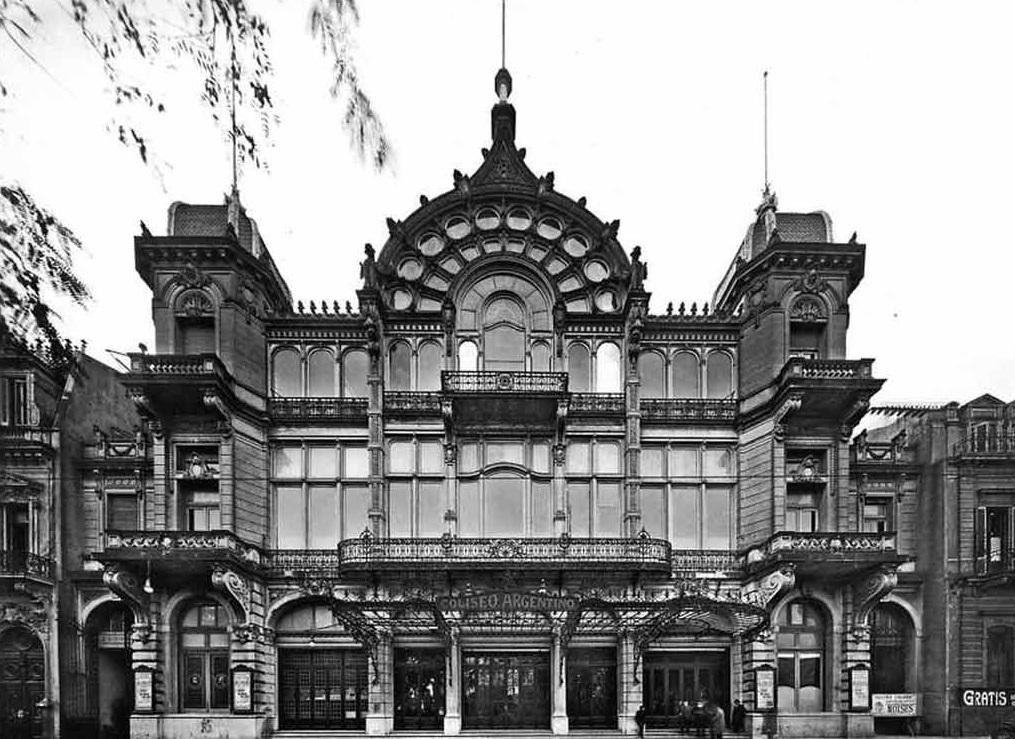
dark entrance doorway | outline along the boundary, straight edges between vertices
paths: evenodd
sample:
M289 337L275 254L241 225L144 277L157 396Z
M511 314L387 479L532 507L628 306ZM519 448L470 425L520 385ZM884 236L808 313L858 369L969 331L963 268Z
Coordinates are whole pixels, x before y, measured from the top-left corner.
M910 684L908 678L914 632L911 619L904 609L893 603L882 603L875 608L871 616L871 660L872 664L871 693L909 693ZM874 722L875 733L902 735L909 733L909 718L875 717Z
M718 703L729 716L729 662L728 651L718 652L649 652L644 656L643 683L643 702L647 715L647 724L654 727L693 728L702 721L699 704L710 702Z
M550 668L548 652L476 652L464 654L462 658L463 728L471 729L510 728L545 729L550 727Z
M576 648L568 650L567 659L567 710L570 726L576 728L615 729L617 724L616 680L617 674L616 649L612 647L602 648Z
M367 660L363 651L344 649L279 649L279 665L280 729L364 729L368 703L367 688Z
M445 651L439 648L423 649L395 648L394 653L394 729L442 729L445 709Z
M7 629L0 637L0 736L16 739L28 739L42 736L43 726L42 709L38 706L45 700L45 667L42 645L36 636L26 629L19 627Z

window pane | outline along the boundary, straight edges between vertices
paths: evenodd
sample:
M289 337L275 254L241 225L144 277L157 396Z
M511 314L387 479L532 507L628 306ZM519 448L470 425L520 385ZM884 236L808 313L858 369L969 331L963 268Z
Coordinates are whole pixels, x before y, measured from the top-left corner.
M699 549L698 538L698 521L697 500L699 493L699 486L692 486L672 485L671 489L670 510L670 521L671 541L676 548L685 549Z
M390 347L389 354L389 368L390 374L388 388L392 390L409 390L411 386L411 374L410 370L412 355L409 345L403 342L397 342Z
M464 537L476 537L481 536L481 507L479 497L479 486L477 481L462 481L459 485L459 507L458 514L459 534Z
M297 486L277 486L276 491L276 546L280 549L299 549L305 547L305 510L302 487Z
M501 325L496 327L485 330L483 342L484 346L484 369L496 371L525 371L525 334L523 330L512 326Z
M415 472L414 447L412 441L392 441L389 447L389 470L392 472Z
M621 391L621 377L620 352L619 347L612 343L605 343L598 346L596 358L596 392L616 393Z
M575 474L587 474L590 470L590 446L589 442L569 442L567 445L566 469L568 473Z
M572 344L568 351L568 365L569 391L574 392L588 392L590 388L590 356L587 348L580 344Z
M706 476L729 476L733 475L732 453L730 449L726 448L707 447L704 453L704 467Z
M229 634L220 632L218 633L211 633L207 635L208 646L213 647L217 647L228 648L229 644Z
M430 341L420 346L418 354L418 391L440 391L441 353L441 347L437 344Z
M204 666L204 656L201 652L196 654L185 653L183 658L184 688L183 704L184 708L205 708L205 690L206 678Z
M219 507L210 507L206 508L207 522L207 530L217 530L221 529L221 520Z
M369 460L368 451L365 447L359 446L343 446L344 462L344 477L349 478L366 478L369 474Z
M184 648L202 648L205 646L206 636L204 633L185 633L182 634L181 643Z
M342 359L343 396L348 397L367 397L367 369L368 365L366 352L358 350L352 350L345 353Z
M644 352L639 356L638 369L641 386L641 396L645 398L659 398L664 397L663 377L664 367L662 356L655 352Z
M641 473L643 477L662 477L664 474L663 466L664 458L664 449L659 447L642 447L640 455L640 461Z
M549 473L550 469L550 444L546 441L535 441L532 445L532 470L538 472Z
M524 448L522 442L508 441L488 441L486 445L486 464L489 465L504 462L524 465Z
M445 505L443 483L438 481L419 481L419 496L418 512L419 526L418 536L423 537L440 537L444 531L444 519Z
M696 398L700 396L699 389L700 376L697 356L688 352L680 352L674 356L671 366L671 396L677 398Z
M707 363L707 397L713 399L732 397L732 361L726 353L717 351L709 353Z
M443 473L444 469L442 447L442 443L438 442L426 442L420 441L420 472L427 473Z
M596 536L605 537L615 537L620 535L620 521L621 517L620 504L620 483L607 483L599 482L597 486L596 507Z
M532 363L532 371L539 372L546 372L550 371L550 350L548 344L539 342L532 345L531 351Z
M334 486L311 486L309 490L309 532L308 547L316 549L330 549L336 547L340 531L339 524L337 491Z
M460 447L459 468L461 472L471 472L479 469L479 459L478 455L479 449L478 444L474 442L463 442Z
M411 527L412 517L411 483L406 481L391 481L389 485L389 504L388 513L390 537L408 537L412 535Z
M309 396L326 397L335 396L335 366L333 356L328 350L317 350L310 355L309 364Z
M619 445L615 442L609 442L597 441L595 448L595 471L598 473L620 473L620 464Z
M569 482L567 487L568 493L570 533L572 537L587 538L590 534L590 517L589 484L583 483Z
M648 486L642 485L641 490L641 519L642 527L652 538L666 539L667 535L664 502L664 486Z
M550 536L553 532L553 503L552 488L550 482L535 481L531 482L532 489L532 513L531 532L532 536Z
M303 472L302 467L302 448L291 446L280 446L274 448L273 461L273 476L281 478L297 478L302 477Z
M272 364L273 368L272 391L274 396L291 397L301 395L300 370L300 362L298 353L293 349L281 349L274 354Z
M477 370L478 362L478 350L476 344L471 341L464 341L459 345L458 360L458 370L473 372Z
M804 653L799 656L800 674L799 685L801 688L808 687L820 687L821 683L821 672L820 668L821 660L819 655L808 654Z
M484 517L487 537L524 536L523 505L524 480L520 478L502 478L494 477L485 479L485 504Z
M730 488L726 486L707 486L705 490L703 548L708 549L730 549Z
M345 509L345 514L342 521L343 529L342 538L354 538L360 535L369 525L368 513L370 508L370 491L366 485L344 485L343 490Z
M795 665L795 660L793 654L780 654L778 660L778 683L779 687L788 687L792 688L796 686Z
M669 455L669 464L668 475L671 480L688 480L700 478L698 462L699 447L691 445L675 445L670 448Z
M138 503L137 496L133 494L108 495L106 500L107 506L107 528L113 530L136 530L138 526Z
M333 478L337 476L337 456L335 447L310 447L309 452L309 477L324 477Z

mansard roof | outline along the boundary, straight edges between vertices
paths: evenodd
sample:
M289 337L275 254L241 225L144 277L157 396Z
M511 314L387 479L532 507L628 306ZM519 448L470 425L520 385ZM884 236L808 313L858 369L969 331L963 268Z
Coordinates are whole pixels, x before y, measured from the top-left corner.
M431 200L421 196L421 206L402 221L388 220L389 236L376 261L376 281L388 310L438 311L446 300L454 301L462 286L476 273L507 264L538 275L553 294L548 297L572 313L615 313L624 306L632 265L616 237L619 221L604 222L585 207L585 198L576 200L555 191L553 172L538 177L525 163L525 150L515 146L515 108L505 100L510 88L510 77L499 101L492 109L492 145L483 151L483 162L471 176L454 171L452 189ZM502 70L497 79L502 82L506 71ZM368 245L368 263L373 251Z

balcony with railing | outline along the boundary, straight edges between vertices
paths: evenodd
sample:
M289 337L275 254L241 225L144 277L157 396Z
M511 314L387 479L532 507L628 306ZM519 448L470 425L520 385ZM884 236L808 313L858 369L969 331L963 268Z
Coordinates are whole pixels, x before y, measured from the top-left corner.
M574 416L600 418L623 418L625 411L625 396L621 393L571 393L568 414Z
M675 575L682 576L691 576L704 573L726 577L738 577L742 571L742 560L740 554L733 550L688 550L674 549L672 553L672 568Z
M994 429L982 432L975 430L953 445L953 453L956 457L981 460L985 461L992 460L1015 460L1015 430Z
M337 577L340 570L340 558L339 549L329 549L271 550L266 552L262 564L264 574L270 578L289 579L303 577L311 578L316 577Z
M1002 578L1007 580L1015 577L1015 548L995 548L987 554L975 557L974 568L975 575L979 578L986 579Z
M0 579L30 579L52 584L54 577L54 561L48 557L30 552L15 550L0 550Z
M643 422L697 424L733 423L737 418L738 401L734 399L662 398L645 398L640 401L641 417Z
M193 355L132 353L129 357L131 370L124 378L124 382L136 403L149 415L204 413L213 398L230 402L235 399L236 386L230 374L218 356L212 352Z
M224 530L198 531L165 530L161 531L106 531L104 537L103 550L94 556L102 562L151 562L153 567L169 565L184 570L195 562L233 564L250 569L259 567L264 559L263 552L257 547L242 540L232 532Z
M347 421L365 421L367 414L367 399L350 397L273 397L268 400L268 413L274 422L286 422L302 424L329 423Z
M451 422L459 428L549 429L558 421L560 409L568 402L568 378L565 373L508 371L443 371L441 375L442 393L451 403Z
M23 448L52 449L56 429L52 428L30 425L9 425L0 427L0 445L6 450L16 447Z
M755 412L768 413L773 408L785 408L784 423L792 423L796 420L804 422L816 420L826 423L832 422L842 425L854 425L865 411L870 399L883 386L884 380L872 377L873 359L815 359L800 357L791 357L780 371L774 394L767 405L758 406Z
M566 373L548 372L497 371L443 371L441 375L442 389L446 394L469 394L473 393L486 394L562 395L566 393L568 380Z
M790 532L783 531L775 534L762 544L748 549L744 554L744 568L751 571L779 563L793 563L802 574L838 576L880 564L900 563L908 559L898 554L896 532Z
M414 417L425 416L435 416L440 414L442 397L439 392L432 392L390 391L384 393L384 412L386 416Z
M339 546L342 574L416 570L471 570L515 568L582 571L636 571L646 573L669 574L671 566L671 545L666 541L648 538L583 539L566 537L550 538L459 538L447 536L441 538L421 539L391 539L364 537L342 541Z

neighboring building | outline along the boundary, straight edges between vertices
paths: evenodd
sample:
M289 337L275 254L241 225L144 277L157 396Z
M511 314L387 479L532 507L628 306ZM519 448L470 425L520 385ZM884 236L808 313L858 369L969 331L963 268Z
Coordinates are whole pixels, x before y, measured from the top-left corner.
M855 443L858 464L869 477L865 483L870 495L887 491L885 502L892 498L891 485L874 485L874 479L896 478L899 504L906 509L898 525L900 539L906 530L918 532L916 570L912 577L923 581L923 598L903 596L905 608L915 616L923 649L906 652L907 669L918 666L914 680L907 678L904 690L885 692L922 692L925 732L954 735L982 735L995 732L1003 720L1013 719L1015 687L1015 458L1015 402L1007 404L988 394L963 405L952 403L938 408L898 409L894 423L860 436Z
M147 737L182 737L201 732L239 737L315 729L350 729L375 734L421 729L454 734L464 729L551 729L557 734L612 728L633 734L635 711L644 703L651 726L680 726L683 701L747 702L750 732L761 732L761 715L754 712L756 675L772 675L782 735L866 735L873 727L862 689L871 663L871 622L916 547L915 535L863 507L851 474L849 437L882 381L872 377L872 359L846 360L847 300L863 276L865 246L834 241L827 215L782 213L768 193L711 304L650 314L640 249L624 253L616 228L554 189L554 175L535 176L516 147L510 76L501 70L492 115L492 144L474 175L454 174L454 187L388 227L390 236L378 255L368 245L355 310L336 303L293 307L289 291L235 192L220 206L174 204L166 236L142 235L135 240L136 269L152 290L157 351L133 356L126 384L152 436L102 437L82 461L79 546L93 558L74 563L74 608L90 684L122 685L134 673L132 730ZM100 711L112 714L114 692L91 689ZM918 631L919 615L902 606Z
M0 342L0 736L56 737L64 703L58 628L62 632L68 622L58 616L58 599L69 590L61 581L61 550L64 528L60 500L76 499L77 489L74 461L81 453L81 444L95 422L122 423L137 419L133 406L125 397L116 372L82 353L63 346L51 351L23 345L9 337Z

